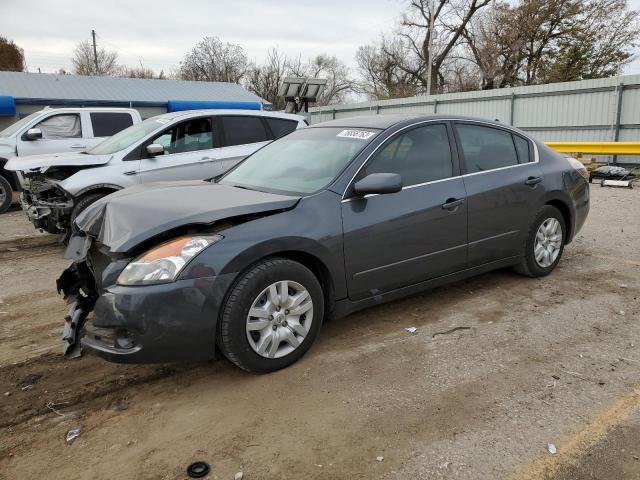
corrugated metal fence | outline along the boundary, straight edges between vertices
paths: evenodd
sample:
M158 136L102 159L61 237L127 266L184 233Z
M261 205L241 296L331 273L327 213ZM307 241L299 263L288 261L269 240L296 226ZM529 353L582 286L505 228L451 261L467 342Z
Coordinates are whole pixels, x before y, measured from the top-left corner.
M311 123L362 115L399 113L416 114L454 114L496 119L519 128L544 141L640 141L640 74L602 79L484 91L466 92L347 104L312 108L310 114ZM630 163L640 163L640 157L618 157L619 162ZM612 161L611 157L601 157L600 161Z

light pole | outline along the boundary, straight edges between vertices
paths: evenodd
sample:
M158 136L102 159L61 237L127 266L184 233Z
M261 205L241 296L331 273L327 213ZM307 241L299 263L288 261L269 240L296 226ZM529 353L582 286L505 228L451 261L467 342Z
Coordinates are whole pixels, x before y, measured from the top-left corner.
M432 79L433 50L434 25L435 17L435 0L429 0L429 25L428 52L428 59L427 82L427 95L431 95Z

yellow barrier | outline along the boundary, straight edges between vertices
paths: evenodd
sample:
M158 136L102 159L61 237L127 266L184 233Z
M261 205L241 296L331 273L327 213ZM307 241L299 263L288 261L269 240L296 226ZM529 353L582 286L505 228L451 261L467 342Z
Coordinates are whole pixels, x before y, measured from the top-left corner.
M599 155L640 155L640 142L544 142L547 146L560 153L586 154Z

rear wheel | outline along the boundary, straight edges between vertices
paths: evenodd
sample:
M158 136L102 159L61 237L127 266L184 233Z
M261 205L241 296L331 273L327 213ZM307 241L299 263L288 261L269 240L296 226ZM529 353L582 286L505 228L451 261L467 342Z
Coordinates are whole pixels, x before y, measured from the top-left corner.
M10 207L12 203L13 190L10 183L7 179L0 175L0 213L6 212Z
M525 247L524 257L521 262L515 269L519 273L531 277L539 277L547 275L553 271L559 262L564 249L566 234L566 227L564 217L556 207L546 205L540 209L530 227Z
M250 372L265 373L286 367L298 360L309 348L319 333L324 313L324 300L321 286L314 274L302 264L283 258L271 258L260 262L245 272L234 286L226 302L220 322L218 343L221 351L231 362Z

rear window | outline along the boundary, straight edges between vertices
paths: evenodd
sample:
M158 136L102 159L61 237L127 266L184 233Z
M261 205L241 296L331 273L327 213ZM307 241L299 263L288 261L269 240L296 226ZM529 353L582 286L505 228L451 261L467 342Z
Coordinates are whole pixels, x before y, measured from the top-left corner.
M265 118L273 134L276 139L288 134L295 130L296 130L297 125L296 121L277 118Z
M497 128L468 124L457 124L456 127L463 153L465 168L467 173L473 173L497 169L519 164L517 154L513 138L510 132Z
M514 134L513 136L517 152L519 163L527 163L531 161L529 141L519 136Z
M109 137L133 125L133 119L129 113L119 112L91 112L90 116L93 128L94 137Z
M230 146L248 144L267 141L269 140L266 130L263 123L259 117L245 116L223 116L221 119L226 142L226 146Z

